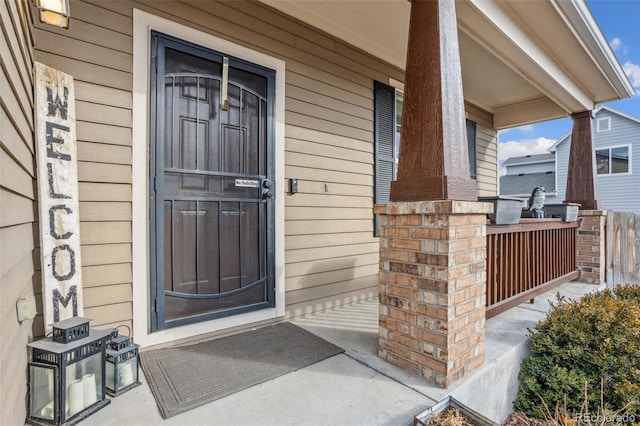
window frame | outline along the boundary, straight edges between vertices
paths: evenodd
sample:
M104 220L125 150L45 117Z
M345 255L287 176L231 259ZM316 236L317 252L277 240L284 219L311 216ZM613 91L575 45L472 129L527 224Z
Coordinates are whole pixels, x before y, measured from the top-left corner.
M594 149L594 156L597 156L597 151L608 150L609 168L607 173L598 173L597 168L597 157L595 162L596 170L596 176L600 177L609 176L624 176L632 174L632 144L623 144L621 145L614 145L603 147L599 147ZM611 150L617 148L627 148L628 152L628 167L626 172L612 173L612 159Z
M596 121L596 132L600 133L601 132L606 132L611 130L611 117L601 117L603 118L598 118ZM606 122L606 128L600 124Z

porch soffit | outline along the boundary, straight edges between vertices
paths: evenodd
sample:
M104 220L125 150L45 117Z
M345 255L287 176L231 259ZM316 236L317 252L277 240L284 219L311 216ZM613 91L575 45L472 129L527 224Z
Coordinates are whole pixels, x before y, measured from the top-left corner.
M598 103L631 96L631 87L609 47L592 42L603 37L593 20L582 0L564 1L561 6L554 0L519 2L484 0L458 0L456 4L458 19L463 85L466 100L492 113L495 128L502 128L562 117L570 113L591 109ZM401 69L405 66L410 5L406 0L347 1L342 0L259 0L264 3L369 53ZM577 29L574 24L576 20L583 24ZM568 8L567 3L576 4Z

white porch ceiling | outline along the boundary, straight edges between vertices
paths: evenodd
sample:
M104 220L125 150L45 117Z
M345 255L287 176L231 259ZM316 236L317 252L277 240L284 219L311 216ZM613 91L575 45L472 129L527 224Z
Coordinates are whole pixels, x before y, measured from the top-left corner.
M488 0L457 0L456 5L458 21L463 83L466 100L492 113L495 128L503 128L562 117L568 114L594 108L595 104L631 96L633 92L631 86L587 8L582 0L538 0L520 1ZM284 13L326 32L403 70L406 57L410 4L407 0L260 0Z

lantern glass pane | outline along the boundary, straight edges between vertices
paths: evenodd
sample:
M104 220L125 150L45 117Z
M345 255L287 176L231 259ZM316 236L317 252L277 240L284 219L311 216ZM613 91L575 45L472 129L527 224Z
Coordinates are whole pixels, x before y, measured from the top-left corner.
M105 364L105 384L106 388L110 390L111 392L115 392L115 376L114 372L115 366L114 362L110 360L107 360Z
M30 365L30 416L37 417L49 420L54 420L55 412L55 404L54 400L55 396L54 390L55 384L55 369L50 367L45 367L34 365Z
M102 388L102 353L97 353L75 363L71 364L66 367L66 418L71 417L103 399Z
M124 388L136 382L137 380L137 357L134 357L120 364L118 371L119 375L119 388Z

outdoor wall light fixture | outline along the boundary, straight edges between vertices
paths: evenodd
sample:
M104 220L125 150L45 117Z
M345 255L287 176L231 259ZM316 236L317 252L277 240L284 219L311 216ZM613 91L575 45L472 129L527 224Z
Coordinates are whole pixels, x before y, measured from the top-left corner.
M47 24L64 28L68 28L70 15L69 0L35 0L35 4L39 11L39 17L41 22Z
M89 329L89 319L77 317L53 323L53 336L36 341L28 344L32 351L29 367L29 386L28 391L29 409L27 422L36 425L72 425L82 420L110 403L105 394L105 355L106 341L112 331L93 330Z
M119 336L116 330L112 335L111 339L106 343L107 347L106 352L106 390L108 394L115 397L131 389L140 385L139 378L138 345L131 342L130 337L126 336Z

